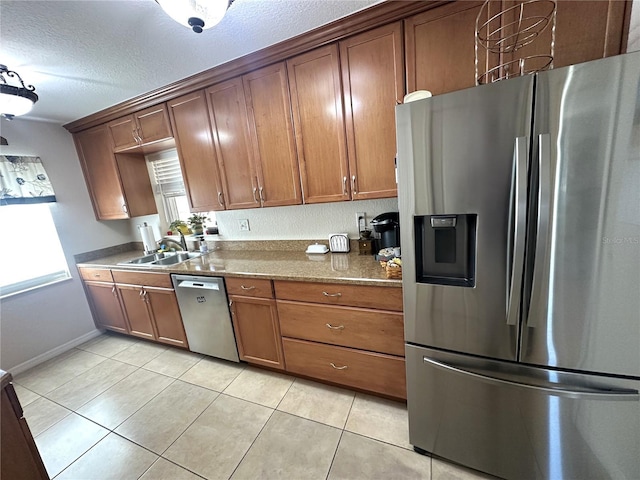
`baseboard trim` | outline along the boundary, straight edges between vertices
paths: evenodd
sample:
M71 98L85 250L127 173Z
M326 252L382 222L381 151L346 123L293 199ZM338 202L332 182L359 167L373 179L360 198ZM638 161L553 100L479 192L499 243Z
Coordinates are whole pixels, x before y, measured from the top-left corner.
M14 377L19 374L67 351L102 334L101 330L96 329L92 331L66 343L41 354L14 367L7 370L14 376Z

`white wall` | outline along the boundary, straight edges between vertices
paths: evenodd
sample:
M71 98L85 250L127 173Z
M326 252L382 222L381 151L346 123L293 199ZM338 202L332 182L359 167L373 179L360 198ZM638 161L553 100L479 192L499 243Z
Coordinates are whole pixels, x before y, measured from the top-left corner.
M60 126L54 124L16 119L10 122L2 118L0 122L0 134L8 140L9 146L0 147L0 154L15 154L40 156L56 193L57 202L51 205L52 214L73 279L4 299L0 301L0 369L9 370L96 331L73 259L74 254L137 240L131 236L130 220L97 222L96 221L71 135ZM37 235L37 225L26 225L17 227ZM15 251L0 254L23 254L17 244ZM47 239L42 239L42 245L45 250Z
M628 35L627 52L640 51L640 0L633 0L631 13L629 33Z
M358 233L356 219L356 212L365 212L368 223L377 215L389 211L398 211L397 198L388 199L355 201L295 206L262 208L216 212L221 239L229 240L326 239L333 233L349 233L350 238L358 238ZM238 219L249 219L250 231L239 231Z

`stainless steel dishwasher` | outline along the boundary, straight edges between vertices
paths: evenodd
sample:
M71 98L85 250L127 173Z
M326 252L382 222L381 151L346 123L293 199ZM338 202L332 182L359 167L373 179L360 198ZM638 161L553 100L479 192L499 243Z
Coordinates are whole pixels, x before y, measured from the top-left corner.
M215 277L171 274L172 280L176 294L190 350L196 352L232 361L239 362L238 352L229 309L224 281L223 277Z

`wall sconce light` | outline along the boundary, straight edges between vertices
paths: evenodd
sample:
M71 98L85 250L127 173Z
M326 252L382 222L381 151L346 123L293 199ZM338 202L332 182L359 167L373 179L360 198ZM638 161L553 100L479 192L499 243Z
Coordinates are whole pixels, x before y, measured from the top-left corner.
M26 114L38 100L38 96L35 92L35 87L31 85L25 85L22 79L18 73L11 71L4 65L0 65L0 115L10 120L14 117ZM12 79L17 79L17 81L12 81L15 85L8 83Z
M177 22L192 29L194 32L199 33L218 24L224 16L227 10L234 0L155 0L167 14Z

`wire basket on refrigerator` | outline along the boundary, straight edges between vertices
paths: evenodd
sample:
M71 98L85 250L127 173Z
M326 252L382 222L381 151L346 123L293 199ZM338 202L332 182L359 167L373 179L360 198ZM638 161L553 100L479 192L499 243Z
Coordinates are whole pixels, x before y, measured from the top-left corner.
M476 20L475 41L475 62L476 84L483 84L553 68L555 41L556 1L551 0L525 0L490 16L490 8L498 2L486 0L481 8ZM539 37L548 29L552 29L547 53L528 55L519 55L521 49L535 42L539 43L543 41ZM493 67L489 61L497 58L497 64ZM484 54L484 62L480 62L480 54Z

